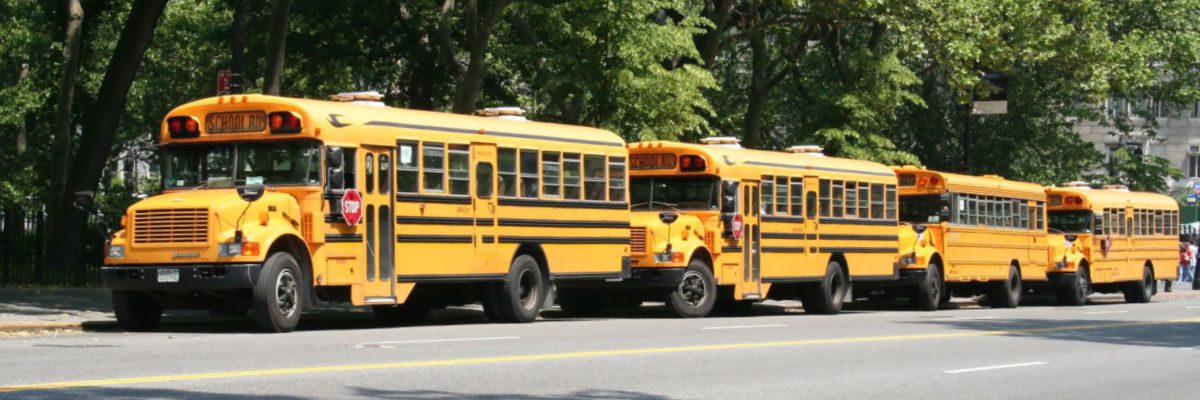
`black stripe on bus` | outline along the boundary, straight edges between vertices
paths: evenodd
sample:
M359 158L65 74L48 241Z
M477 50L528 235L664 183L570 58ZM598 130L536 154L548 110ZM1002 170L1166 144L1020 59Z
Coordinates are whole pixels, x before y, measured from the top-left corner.
M816 234L796 233L781 233L765 232L760 235L764 239L816 239Z
M432 203L455 204L470 204L472 199L468 196L450 196L407 194L397 194L394 199L398 202L415 202Z
M741 252L742 248L739 246L723 246L722 248L722 252Z
M763 246L761 250L765 253L804 253L806 248L802 247L781 246Z
M471 218L441 217L407 216L397 216L396 221L397 224L416 224L439 225L465 225L469 226L475 224L475 219Z
M498 220L499 226L539 227L572 227L595 228L615 228L630 229L630 224L626 221L590 221L568 220L553 220L531 219L507 219L503 218Z
M525 206L536 207L573 208L619 209L629 209L628 203L622 202L581 201L569 200L542 200L536 199L506 198L500 197L497 202L501 205Z
M898 270L896 273L887 275L865 275L851 276L849 280L857 282L866 281L890 281L897 280L899 277Z
M822 247L821 250L824 253L896 253L897 249L893 247L892 248L884 247ZM814 253L818 251L817 247L810 247L809 250Z
M775 167L810 170L862 174L866 175L895 178L895 173L872 172L848 169L824 167L808 165L786 164L775 163L756 161L746 161L745 164L751 165Z
M795 223L803 223L806 221L805 217L791 216L762 216L760 221L767 222L772 222Z
M610 280L621 279L621 272L615 273L551 273L551 280L555 281L574 280Z
M397 243L472 243L474 238L470 235L397 235Z
M624 143L616 142L571 138L567 138L545 135L496 131L485 131L482 135L489 136L493 136L534 139L572 143L588 144L615 147L624 147ZM386 121L369 121L364 125L397 128L417 129L452 133L471 134L475 135L480 134L479 130L425 125L410 124Z
M364 237L360 234L325 234L325 242L330 243L341 243L362 242Z
M857 225L867 225L890 226L899 226L898 222L894 220L864 219L829 218L820 218L819 223L830 224Z
M822 281L824 277L818 276L814 277L802 276L781 276L779 277L765 277L761 279L763 283L794 283L817 282Z
M345 219L339 214L325 214L324 222L329 223L345 223Z
M878 241L894 241L898 240L898 236L894 235L867 235L845 234L819 234L819 238L822 240L855 240Z
M534 243L557 244L630 244L630 237L562 237L540 236L500 236L499 243Z
M504 280L505 274L458 274L456 275L397 275L397 282L417 282L440 283L475 282Z
M496 237L492 235L482 235L482 242L487 243L495 243L495 241Z

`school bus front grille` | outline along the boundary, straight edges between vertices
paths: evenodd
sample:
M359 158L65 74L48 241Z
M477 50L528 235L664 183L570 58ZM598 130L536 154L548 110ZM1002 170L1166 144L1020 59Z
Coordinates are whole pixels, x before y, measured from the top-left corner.
M208 223L207 210L202 208L135 210L132 228L133 243L138 244L200 243L205 242L208 236Z
M630 244L630 250L632 254L646 254L646 228L642 227L631 227Z

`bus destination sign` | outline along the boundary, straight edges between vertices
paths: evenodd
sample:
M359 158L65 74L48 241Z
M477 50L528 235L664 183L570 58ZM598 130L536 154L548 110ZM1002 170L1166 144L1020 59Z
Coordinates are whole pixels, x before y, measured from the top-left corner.
M677 155L664 153L662 154L635 154L630 156L629 163L629 168L632 170L676 169Z
M229 133L252 132L260 132L266 129L267 123L267 117L265 112L261 111L247 111L245 112L235 112L213 113L207 114L205 121L205 128L208 133Z

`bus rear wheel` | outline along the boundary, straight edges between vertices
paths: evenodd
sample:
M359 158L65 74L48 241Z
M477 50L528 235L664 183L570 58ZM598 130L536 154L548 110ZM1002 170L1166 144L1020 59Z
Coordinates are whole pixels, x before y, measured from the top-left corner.
M686 318L697 318L706 316L711 312L716 302L717 290L715 279L712 272L704 261L695 258L689 264L679 282L668 294L666 298L666 303L678 316Z
M825 275L820 284L814 287L808 288L803 295L802 304L806 312L810 313L834 315L840 312L849 284L838 261L830 261Z
M547 285L536 260L530 255L524 254L519 256L512 262L509 273L499 290L497 303L500 314L505 322L527 323L536 320L547 295Z
M253 301L254 315L260 327L269 332L289 332L295 329L299 321L303 308L303 285L300 280L301 275L298 264L293 256L286 252L277 252L268 257L261 270L253 292Z
M1066 305L1078 306L1082 306L1086 304L1088 294L1090 290L1088 276L1086 266L1081 265L1077 270L1069 284L1058 289L1057 295L1059 303Z
M917 309L925 311L933 311L938 309L941 305L945 289L940 266L936 264L930 264L925 271L925 278L916 286L914 296L914 304Z
M1021 279L1019 269L1016 265L1010 265L1010 269L1006 280L994 286L989 299L991 308L1014 308L1018 306L1021 298L1022 290Z
M112 294L114 312L119 326L125 331L138 332L151 331L157 326L161 318L163 310L158 300L147 293L139 291L114 290Z
M1127 303L1146 303L1150 302L1156 284L1153 279L1153 275L1150 267L1145 267L1142 279L1136 282L1130 282L1123 291Z

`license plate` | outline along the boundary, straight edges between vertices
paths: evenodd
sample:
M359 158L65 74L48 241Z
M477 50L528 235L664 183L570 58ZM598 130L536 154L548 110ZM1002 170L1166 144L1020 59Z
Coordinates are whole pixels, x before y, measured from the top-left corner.
M174 283L179 281L180 274L178 269L171 268L169 269L158 269L157 281L165 283Z
M631 155L629 161L629 168L632 170L669 169L674 169L678 158L673 154L638 154L636 155Z
M265 112L261 111L251 111L247 112L235 112L217 113L207 114L205 121L205 128L208 133L260 132L266 128L267 120Z

